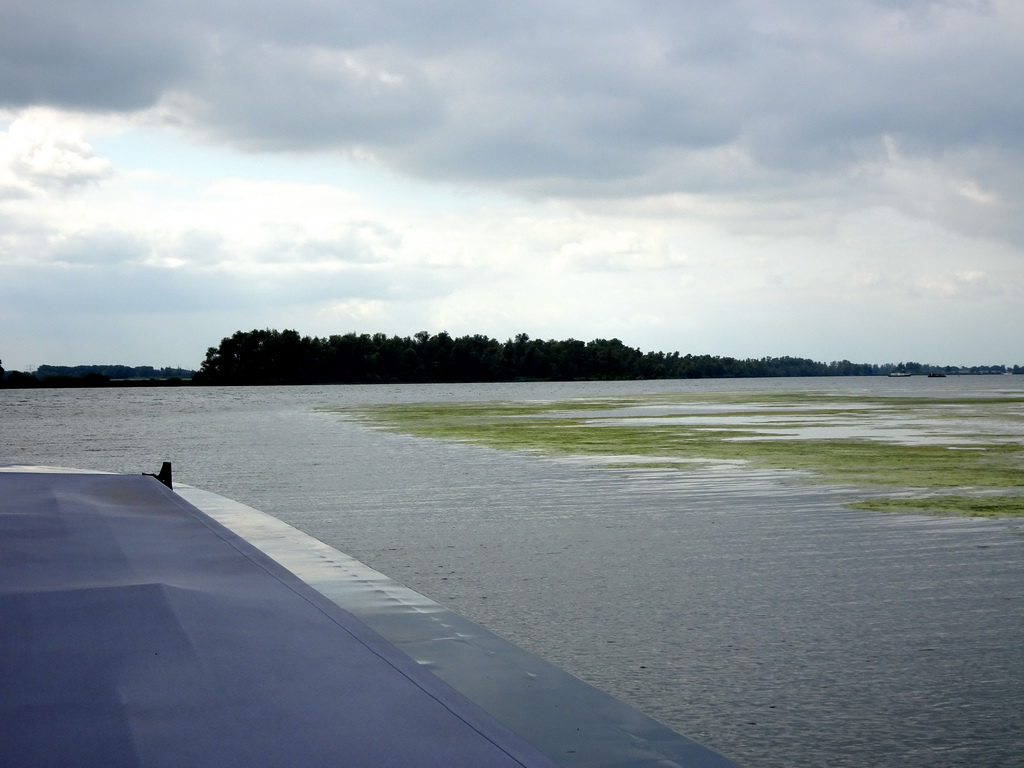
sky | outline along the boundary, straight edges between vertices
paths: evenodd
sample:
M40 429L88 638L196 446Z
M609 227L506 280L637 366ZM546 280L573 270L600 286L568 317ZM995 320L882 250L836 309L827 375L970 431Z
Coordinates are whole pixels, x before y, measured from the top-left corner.
M644 351L960 365L1024 364L1024 4L1017 0L716 0L490 0L0 0L0 360L9 371L41 365L120 364L199 367L208 349L238 330L293 328L304 335L439 333L583 340L617 338Z

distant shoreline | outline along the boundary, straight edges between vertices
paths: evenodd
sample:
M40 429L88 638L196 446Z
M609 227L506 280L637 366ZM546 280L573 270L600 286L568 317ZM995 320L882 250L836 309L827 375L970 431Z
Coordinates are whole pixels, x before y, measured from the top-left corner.
M323 386L417 384L478 383L484 382L448 381L345 381L305 383L299 382L284 382L270 383L256 382L214 383L196 382L189 378L112 379L100 376L65 377L61 376L41 378L15 371L8 373L0 385L0 389L55 389L182 387L234 386L242 387L257 386ZM490 383L502 383L548 381L597 381L722 379L787 378L886 378L890 374L827 374L790 377L768 376L734 376L664 377L641 379L631 378L616 379L605 377L570 379L536 379L519 377L513 379L485 380ZM951 377L1018 375L1013 372L956 372L943 375ZM896 378L929 378L929 374L905 374Z
M434 334L423 331L406 337L349 333L321 338L300 335L296 330L254 329L223 338L217 347L209 347L199 370L166 367L105 365L71 366L40 365L32 374L16 371L5 374L0 366L0 380L5 388L65 387L204 386L208 385L253 386L343 384L460 383L730 379L850 376L920 376L993 375L1024 373L1021 365L941 366L910 361L897 363L855 363L845 359L828 363L792 356L751 358L643 350L628 346L616 338L585 341L574 339L533 339L523 332L503 342L480 334L454 337L445 332Z

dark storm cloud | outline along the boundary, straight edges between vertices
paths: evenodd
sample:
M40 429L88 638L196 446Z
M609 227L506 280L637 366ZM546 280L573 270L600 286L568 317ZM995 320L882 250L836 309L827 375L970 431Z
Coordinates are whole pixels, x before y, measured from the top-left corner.
M194 32L167 4L113 0L97 0L87 3L57 0L1 0L0 5L0 106L17 107L40 105L89 110L136 110L151 106L165 90L184 81L192 71L196 41Z
M529 193L612 194L780 185L786 175L841 173L882 153L882 137L896 137L907 150L935 158L976 145L1020 163L1019 125L1024 124L1020 38L1024 10L1014 3L943 0L864 0L839 4L792 0L771 3L555 2L484 3L454 0L341 3L318 0L257 0L253 2L15 2L3 0L0 17L0 103L10 106L41 104L97 110L137 110L160 103L189 128L209 138L252 150L312 151L326 148L369 153L398 170L427 178L501 184ZM708 170L694 159L699 152L725 146L739 148L746 162Z
M246 44L222 42L218 49L217 65L203 72L185 106L197 130L251 150L314 150L368 145L385 147L413 140L416 134L437 123L442 99L421 72L385 52L361 51L357 54L329 49L297 50L267 42L255 48Z

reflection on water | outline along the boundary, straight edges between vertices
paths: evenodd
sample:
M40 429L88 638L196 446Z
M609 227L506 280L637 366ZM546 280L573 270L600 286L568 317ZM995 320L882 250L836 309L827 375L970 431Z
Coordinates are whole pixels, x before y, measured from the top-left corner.
M1008 389L1019 395L1018 377L950 379L935 380L793 380L476 386L0 391L1 461L60 465L128 472L156 471L163 460L174 460L176 478L268 511L476 620L750 767L757 766L1010 766L1024 763L1024 657L1019 646L1024 624L1024 540L1019 523L870 514L845 509L843 490L792 482L782 473L717 464L682 473L655 468L625 471L372 431L318 407L362 402L487 399L557 399L687 391L836 390L922 396L976 388L989 396Z

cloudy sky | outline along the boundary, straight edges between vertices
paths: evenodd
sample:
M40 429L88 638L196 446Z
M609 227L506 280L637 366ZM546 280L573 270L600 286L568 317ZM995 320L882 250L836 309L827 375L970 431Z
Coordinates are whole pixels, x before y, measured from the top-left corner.
M642 349L754 357L784 355L859 362L1024 363L1024 4L1017 0L716 0L243 0L0 0L0 358L9 370L48 364L110 363L199 366L208 347L239 329L294 328L304 334L440 332L585 340L615 337Z

